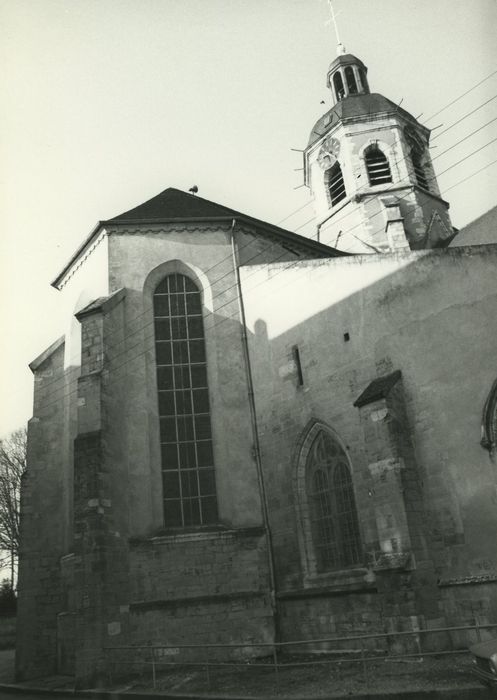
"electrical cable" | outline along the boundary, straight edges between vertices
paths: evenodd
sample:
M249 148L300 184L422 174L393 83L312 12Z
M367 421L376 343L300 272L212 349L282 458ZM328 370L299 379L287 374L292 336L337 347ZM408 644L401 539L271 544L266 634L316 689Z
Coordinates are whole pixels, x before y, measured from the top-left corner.
M465 182L479 173L497 162L497 159L488 164L462 179L444 191L446 192ZM49 403L44 403L43 408L46 409L62 400L71 396L77 394L78 386L68 392L64 392L53 401ZM225 317L210 326L206 325L206 329L210 332L224 323L238 317L238 309L235 313ZM127 359L122 363L111 369L116 372L120 369L129 365L129 363L147 354L148 349ZM57 380L53 380L45 385L48 386L58 381L65 384L67 380L66 374L62 374ZM265 280L244 291L248 294L261 285L269 281ZM126 353L141 346L141 341L126 349ZM273 275L272 280L276 275L293 267L295 263L293 263L288 267L284 268ZM60 389L56 389L49 393L45 399L57 393ZM229 303L236 303L236 298L233 298ZM304 260L297 260L298 263L307 262ZM292 283L296 280L294 278L287 283ZM120 356L118 353L111 361Z
M438 158L446 153L453 147L454 147L471 136L475 133L480 130L492 122L488 122L487 124L473 132L460 141L436 156L432 160L432 162ZM469 116L479 109L484 106L490 101L496 97L497 95L484 103L480 105L471 112L465 115L457 122L446 129L446 131L462 121ZM206 275L212 270L216 267L224 262L229 260L229 256L226 257L217 262L205 271L204 272ZM345 215L338 219L334 220L335 225L345 220L349 216L350 216L355 212L351 211L346 213ZM314 217L313 217L294 229L294 233L314 221ZM312 200L301 207L291 213L281 221L283 221L312 203ZM272 243L264 249L264 252L270 248L278 244L275 242ZM239 249L242 250L246 247L250 246L252 241L249 241ZM396 165L404 159L399 157L399 160L394 161L392 165ZM231 274L231 270L228 270L228 272L216 281L216 283L220 279ZM473 87L476 87L493 75L494 73L489 76ZM400 182L406 181L410 178L404 178ZM275 260L277 261L284 256L280 256ZM250 262L254 256L245 262ZM396 187L399 183L398 181L395 183ZM316 238L317 238L319 234L317 231ZM143 314L138 314L137 317L141 316ZM436 138L442 134L438 134ZM132 321L133 319L129 320Z
M439 175L444 174L450 170L482 150L496 141L497 141L497 137L482 146L450 166L443 171ZM153 322L149 322L141 326L140 326L134 331L126 335L126 339L123 341L119 341L116 343L108 345L107 350L110 351L114 348L122 344L133 335L153 325ZM213 296L213 300L220 296L225 294L229 290L234 288L237 285L230 285L224 288L221 292ZM280 261L287 253L286 250L285 252L273 260L264 264L270 265L274 264ZM216 312L217 312L228 304L233 302L230 300L216 307ZM137 320L141 317L146 313L148 313L148 310L141 313L134 317L131 321ZM379 211L367 218L367 221L370 221L382 211ZM299 264L303 260L299 258L290 264L293 266ZM383 231L383 227L372 234L372 237ZM344 236L345 235L350 232L358 226L355 226L350 229L344 232ZM214 286L220 280L214 280L211 286ZM117 353L116 357L118 357L128 351ZM78 353L71 359L75 359L79 358L79 351ZM246 280L251 276L257 272L247 275ZM435 180L438 176L434 176L429 180ZM406 195L402 196L404 197L399 197L399 199L405 199ZM461 142L458 142L452 146L454 147ZM112 332L107 335L107 338L111 336ZM221 279L228 275L224 274L220 279ZM460 183L457 183L451 187L451 189L455 186ZM258 257L261 251L258 251L257 256ZM137 347L140 343L138 345L132 346L132 348ZM480 170L473 174L476 174L482 170ZM464 180L465 182L469 177ZM466 140L466 136L463 140ZM63 380L63 377L60 378ZM54 382L57 380L53 380Z
M438 111L433 114L429 117L427 117L426 121L429 121L441 113L471 92L495 75L497 74L497 70L495 70L465 92L460 95L444 106Z

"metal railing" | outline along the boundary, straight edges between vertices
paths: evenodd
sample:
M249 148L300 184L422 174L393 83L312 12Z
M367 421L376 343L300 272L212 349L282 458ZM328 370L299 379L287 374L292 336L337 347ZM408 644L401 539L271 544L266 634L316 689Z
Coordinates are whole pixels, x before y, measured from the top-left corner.
M139 645L104 647L110 682L119 675L118 670L120 666L132 667L137 665L143 670L150 669L153 689L157 687L157 676L161 669L185 667L204 668L208 687L211 688L211 674L213 668L273 669L277 679L280 672L287 669L314 665L361 664L363 680L367 685L368 679L368 664L377 661L410 659L456 655L469 653L466 646L482 640L482 630L489 630L497 628L497 623L481 624L477 621L472 625L468 625L356 635L339 636L281 642L251 642L235 644L231 643L159 645ZM466 639L465 645L459 648L447 650L423 651L423 638L429 635L444 634L450 636L460 632L473 633L476 637L475 641ZM335 658L318 658L300 661L284 661L284 655L299 647L313 647L351 642L361 644L356 649L326 649L324 653ZM218 660L210 658L210 651L219 649L237 651L259 650L258 656L243 658L239 661L233 660ZM391 653L391 647L388 643L397 638L409 638L413 638L416 651L404 653ZM378 653L378 649L372 651L365 648L364 642L372 640L384 640L386 645L382 653ZM165 661L165 657L181 656L186 650L197 652L202 649L203 654L194 654L203 658L192 660L181 658ZM133 653L133 658L121 659L111 658L126 652ZM260 650L268 650L264 658ZM311 649L308 654L316 653L316 649ZM455 646L451 637L451 646Z

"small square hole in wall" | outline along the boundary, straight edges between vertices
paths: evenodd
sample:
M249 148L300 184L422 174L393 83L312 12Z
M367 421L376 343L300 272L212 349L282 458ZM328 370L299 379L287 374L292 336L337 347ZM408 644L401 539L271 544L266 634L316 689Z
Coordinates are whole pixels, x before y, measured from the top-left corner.
M344 337L344 342L348 342L350 339L350 335L347 331L345 334L344 332L343 339Z

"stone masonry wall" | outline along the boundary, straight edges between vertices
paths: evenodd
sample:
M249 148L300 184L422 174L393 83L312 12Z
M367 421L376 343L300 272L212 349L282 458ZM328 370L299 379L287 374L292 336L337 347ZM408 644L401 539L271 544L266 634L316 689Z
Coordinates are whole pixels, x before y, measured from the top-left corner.
M247 320L252 333L250 347L274 547L283 636L327 635L344 631L374 629L378 631L455 624L468 619L469 599L477 615L495 616L497 597L497 572L495 568L496 496L496 467L480 444L480 420L484 403L495 377L494 351L497 334L495 271L497 246L352 258L263 269L258 276L250 269L250 288L259 283L260 294L247 294ZM306 584L295 484L296 457L304 434L316 420L337 431L350 457L361 536L368 549L381 546L368 453L373 442L362 430L359 411L353 404L372 380L401 369L406 409L398 433L412 453L411 472L399 471L399 486L414 555L412 567L406 562L397 569L370 571L367 559L356 571L327 573ZM299 383L293 348L298 346L304 383ZM292 316L281 314L281 308L292 308ZM362 619L372 608L376 615Z
M264 532L260 527L251 529L188 533L131 542L131 595L130 599L131 633L135 644L161 644L172 645L193 643L204 644L235 644L269 642L274 638L273 619L268 587L267 552Z
M69 477L67 473L63 440L66 416L64 410L66 398L74 389L71 373L64 371L64 343L60 342L52 347L40 363L32 366L35 379L33 418L29 421L28 434L27 471L23 477L21 493L21 546L19 559L17 640L16 651L16 677L20 680L57 672L57 615L64 606L64 593L60 580L59 559L65 552L66 531L70 531L65 504Z

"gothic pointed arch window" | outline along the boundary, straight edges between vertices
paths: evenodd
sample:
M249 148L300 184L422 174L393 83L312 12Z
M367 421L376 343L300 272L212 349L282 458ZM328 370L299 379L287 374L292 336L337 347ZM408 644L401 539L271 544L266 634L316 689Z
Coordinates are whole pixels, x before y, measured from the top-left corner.
M334 206L341 201L346 198L346 190L341 167L339 162L337 160L332 167L326 172L326 180L331 206Z
M175 273L165 277L155 288L153 299L158 398L165 527L186 527L212 524L217 521L217 505L205 344L201 297L200 290L192 280L184 275Z
M389 163L387 158L381 149L374 143L365 150L365 160L369 183L372 186L384 184L393 182Z
M361 548L356 507L349 461L343 448L330 432L319 428L316 432L307 454L305 466L305 501L310 527L311 547L312 553L310 558L317 573L352 567L360 563L361 557Z

